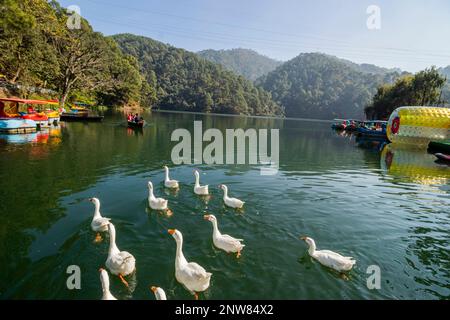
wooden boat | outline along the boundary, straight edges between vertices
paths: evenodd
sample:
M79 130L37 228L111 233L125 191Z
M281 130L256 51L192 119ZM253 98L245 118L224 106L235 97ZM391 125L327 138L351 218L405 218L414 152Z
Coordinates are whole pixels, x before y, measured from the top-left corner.
M145 120L142 120L138 122L131 121L127 121L127 123L128 127L133 128L143 128L145 125Z
M99 122L103 121L104 117L104 116L95 115L91 115L87 113L81 113L65 112L61 114L60 119L62 121L68 122L70 121L91 122Z

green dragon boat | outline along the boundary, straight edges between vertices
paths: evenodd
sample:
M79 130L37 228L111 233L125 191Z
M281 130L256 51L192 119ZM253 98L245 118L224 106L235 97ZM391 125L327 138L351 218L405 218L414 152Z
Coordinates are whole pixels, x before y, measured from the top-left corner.
M450 155L450 140L446 140L448 141L431 141L428 146L428 151L432 153L441 153L445 154Z

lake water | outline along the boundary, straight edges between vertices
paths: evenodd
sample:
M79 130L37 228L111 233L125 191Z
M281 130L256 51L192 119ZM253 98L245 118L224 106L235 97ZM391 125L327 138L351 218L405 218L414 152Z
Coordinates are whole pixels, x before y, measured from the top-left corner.
M108 236L99 244L93 243L95 236L90 227L94 207L86 199L94 196L101 199L101 214L111 218L116 227L118 248L131 252L137 259L137 273L129 279L131 290L126 289L117 277L110 276L112 293L119 299L155 299L148 286L157 285L165 289L169 299L192 299L191 295L174 279L175 240L166 232L170 228L178 228L184 235L184 252L188 260L197 262L213 274L210 289L199 297L203 299L448 299L450 295L450 167L434 163L434 157L424 151L387 147L368 141L355 141L354 136L342 136L331 131L330 123L153 112L145 115L149 125L141 132L127 129L119 113L106 114L104 123L62 123L61 128L29 136L0 136L0 267L0 298L5 299L100 299L101 291L98 268L104 266L108 249ZM203 128L280 128L280 169L277 175L261 177L259 165L173 165L170 160L171 150L176 143L170 141L171 132L177 128L193 129L193 120L203 120ZM357 260L356 266L345 278L308 257L306 244L298 238L303 235L314 237L319 249L333 250ZM206 213L216 214L222 232L245 240L245 246L240 259L213 248L211 223L201 218ZM154 182L156 195L166 197L174 214L170 217L148 209L148 180ZM232 195L247 202L241 213L224 207L217 184L228 184ZM201 170L201 184L210 184L211 198L206 201L193 194L193 168ZM81 290L67 290L68 265L79 265L81 272ZM181 189L176 193L164 189L162 167L165 163L171 167L171 176L181 182ZM377 264L381 271L381 289L367 288L367 267Z

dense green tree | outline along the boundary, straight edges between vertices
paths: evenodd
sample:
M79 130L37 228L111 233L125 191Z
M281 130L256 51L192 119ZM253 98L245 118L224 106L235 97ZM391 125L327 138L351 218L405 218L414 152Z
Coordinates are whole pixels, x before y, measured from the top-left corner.
M372 103L365 108L365 112L368 118L377 119L387 119L394 109L403 106L424 106L438 104L441 102L441 91L445 83L445 79L434 66L430 68L419 72L414 75L407 75L400 78L392 84L385 84L379 87L373 98Z
M46 85L51 82L52 76L57 72L58 66L56 59L56 55L52 47L52 37L59 33L57 20L52 9L45 1L35 0L24 0L19 2L12 0L4 0L0 8L0 45L2 49L0 52L0 73L4 79L12 83L21 82L33 85Z
M113 40L93 31L86 19L81 19L81 29L69 29L66 24L70 14L55 1L35 0L24 0L19 2L11 0L3 0L0 9L0 44L3 49L0 52L0 76L8 82L31 86L48 88L59 92L59 98L63 105L69 97L97 103L102 103L110 105L119 105L139 102L142 95L147 99L155 96L155 89L148 83L143 84L143 79L139 72L138 64L135 58L124 55Z

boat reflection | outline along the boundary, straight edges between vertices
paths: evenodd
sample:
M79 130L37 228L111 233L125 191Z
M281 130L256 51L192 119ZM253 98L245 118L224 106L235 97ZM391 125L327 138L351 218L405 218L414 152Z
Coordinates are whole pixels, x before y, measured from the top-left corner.
M61 143L61 129L60 125L55 127L45 128L40 131L32 133L24 134L0 134L0 141L1 141L7 144L45 144L49 143L53 145L57 145Z
M402 182L411 182L426 185L442 185L447 183L450 179L450 171L447 165L443 165L436 162L435 156L426 152L423 148L417 148L393 144L387 144L384 148L381 155L380 167L390 175Z
M360 148L378 152L382 152L388 142L387 140L383 139L374 138L366 137L356 137L355 141L356 141L357 146Z

